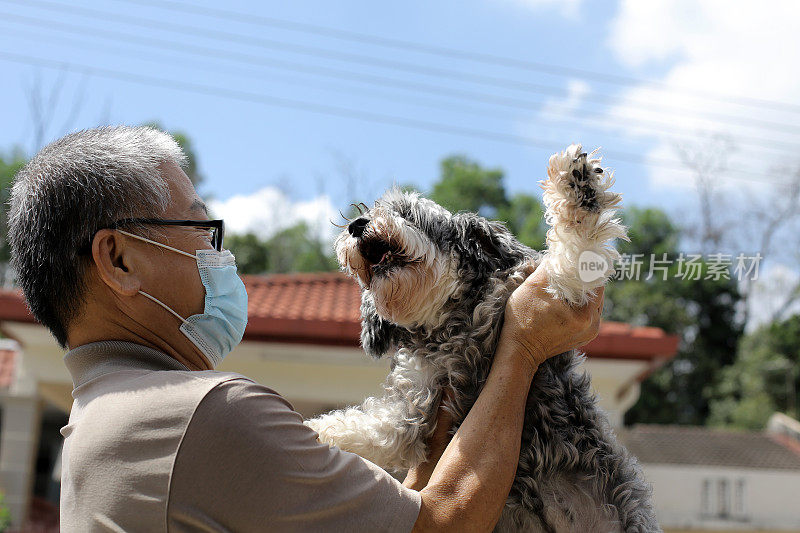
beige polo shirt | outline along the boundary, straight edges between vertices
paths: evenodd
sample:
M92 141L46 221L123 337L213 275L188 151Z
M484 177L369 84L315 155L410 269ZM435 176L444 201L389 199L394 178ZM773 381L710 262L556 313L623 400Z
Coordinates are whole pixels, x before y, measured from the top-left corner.
M68 424L61 431L65 439L62 460L61 527L64 532L118 531L143 532L174 531L325 531L348 532L410 531L419 513L420 493L406 488L377 466L356 455L320 444L314 431L303 425L301 416L277 393L238 374L212 371L190 371L168 355L133 343L109 341L81 346L67 353L64 359L74 381L74 401Z

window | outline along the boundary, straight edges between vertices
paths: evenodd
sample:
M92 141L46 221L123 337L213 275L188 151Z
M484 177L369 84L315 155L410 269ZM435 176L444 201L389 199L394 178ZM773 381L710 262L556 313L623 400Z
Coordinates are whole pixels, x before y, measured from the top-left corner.
M707 478L702 481L700 504L700 513L703 518L720 520L747 520L746 510L746 482L744 478L733 479L720 477L721 478Z
M712 491L712 484L709 479L705 479L702 484L701 501L701 513L705 516L709 516L713 514Z
M741 478L736 481L734 496L734 503L733 512L735 516L743 518L746 516L745 493L745 480Z
M724 478L717 480L717 487L718 505L716 514L721 518L730 518L730 509L731 505L730 500L730 485L729 480Z

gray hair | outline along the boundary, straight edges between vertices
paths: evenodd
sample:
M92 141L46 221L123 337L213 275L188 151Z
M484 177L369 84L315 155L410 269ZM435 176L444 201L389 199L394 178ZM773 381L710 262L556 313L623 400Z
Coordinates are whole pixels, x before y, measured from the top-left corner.
M170 202L168 186L159 169L159 165L169 162L184 166L186 158L180 147L170 135L150 127L113 126L80 131L66 136L46 146L20 170L15 179L11 194L9 216L9 238L12 261L29 307L34 316L48 328L62 347L66 347L67 329L82 307L85 295L85 276L91 257L85 253L95 232L120 219L139 217L155 217L164 214Z

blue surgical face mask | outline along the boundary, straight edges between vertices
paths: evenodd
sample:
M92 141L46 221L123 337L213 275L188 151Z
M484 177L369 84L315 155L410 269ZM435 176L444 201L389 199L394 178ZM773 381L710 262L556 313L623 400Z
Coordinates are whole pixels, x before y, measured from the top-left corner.
M196 260L201 281L205 289L205 299L204 312L185 319L165 304L151 295L140 290L139 293L161 306L182 321L180 330L206 357L214 368L241 342L247 322L247 313L248 299L244 284L238 275L234 257L228 249L221 252L211 249L197 250L195 255L183 251L155 241L120 230L117 230L128 236L181 254Z

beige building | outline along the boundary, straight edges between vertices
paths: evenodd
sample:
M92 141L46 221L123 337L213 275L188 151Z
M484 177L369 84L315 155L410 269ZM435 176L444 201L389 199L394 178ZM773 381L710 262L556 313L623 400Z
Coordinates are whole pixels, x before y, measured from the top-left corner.
M635 426L621 432L620 437L629 449L641 461L646 477L652 483L659 522L669 533L700 530L729 531L800 531L800 441L794 435L800 435L798 422L783 415L775 415L765 432L736 432L697 427L659 426Z
M266 277L245 277L249 298L249 323L242 344L224 360L221 370L239 372L280 392L306 417L343 405L358 403L367 396L379 393L381 384L388 371L388 360L373 361L359 347L359 289L351 280L338 273L277 275ZM71 403L71 380L61 360L63 353L48 332L31 317L19 293L0 290L0 332L15 344L6 346L6 383L2 381L3 371L0 365L2 420L0 428L0 484L15 523L19 525L33 508L36 513L53 515L58 499L58 459L61 445L59 429L66 422ZM623 414L638 399L640 382L675 354L679 340L656 328L635 328L619 323L603 323L598 337L585 348L588 358L584 367L590 373L601 403L617 426L621 426Z

